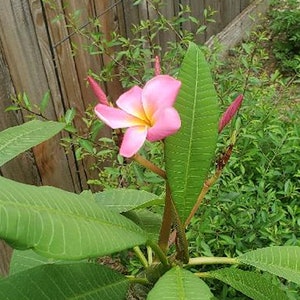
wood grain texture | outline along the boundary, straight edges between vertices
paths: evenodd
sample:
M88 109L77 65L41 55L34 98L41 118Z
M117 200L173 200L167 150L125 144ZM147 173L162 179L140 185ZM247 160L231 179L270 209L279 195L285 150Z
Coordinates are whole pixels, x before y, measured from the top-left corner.
M0 12L0 37L3 47L3 52L16 93L21 93L26 91L33 104L39 104L45 92L49 90L47 79L36 32L29 5L27 1L21 1L14 0L2 2ZM42 183L48 185L52 185L70 190L74 190L74 186L70 176L68 164L64 151L59 144L59 136L55 136L42 150L42 154L39 148L34 148L35 159L41 178ZM55 109L51 101L45 115L50 119L55 120L56 116ZM52 166L48 170L43 166Z
M247 38L247 33L250 33L251 29L261 21L261 16L266 13L269 7L269 1L265 0L256 0L244 10L221 32L215 36L210 38L206 43L209 47L213 47L214 43L216 42L222 45L222 50L220 53L221 57L227 54L227 51L245 38Z
M9 263L13 252L12 248L7 245L4 241L0 240L0 277L3 276L7 276L9 271Z

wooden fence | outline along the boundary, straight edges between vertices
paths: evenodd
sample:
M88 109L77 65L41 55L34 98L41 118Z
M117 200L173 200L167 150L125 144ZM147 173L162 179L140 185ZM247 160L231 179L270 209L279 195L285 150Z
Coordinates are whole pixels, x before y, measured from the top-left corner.
M97 18L101 24L104 35L107 39L112 31L117 31L126 36L132 36L130 28L142 19L155 17L148 0L144 0L137 6L133 5L133 0L31 0L1 1L0 8L0 130L23 123L26 119L26 112L15 111L4 112L5 108L11 105L11 99L20 93L26 92L33 103L38 104L46 92L50 90L51 96L50 103L46 113L47 118L56 120L63 116L66 110L71 107L75 108L78 114L74 122L77 128L83 128L81 117L88 106L96 103L94 95L86 85L85 79L90 69L96 72L109 62L109 56L90 56L82 49L78 48L74 57L73 45L81 45L86 44L86 38L70 29L67 16L53 21L59 13L66 16L76 11L80 11L79 20L83 25L88 24L90 18ZM0 169L0 175L25 183L38 185L42 184L55 186L71 191L79 192L83 189L88 188L87 179L95 175L89 170L90 160L76 161L72 150L67 155L60 145L61 134L57 136L8 163ZM181 4L190 6L194 17L202 20L204 9L210 7L217 12L214 17L217 22L209 23L202 42L219 32L248 6L251 0L164 0L165 5L160 12L167 17L171 17L179 12ZM7 274L11 250L0 241L0 274ZM118 80L106 84L107 93L115 100L122 92L122 88ZM193 24L187 24L188 29L193 30Z
M143 0L137 7L133 5L133 0L65 0L11 0L1 1L0 10L0 130L24 122L27 112L4 112L5 108L11 104L11 98L25 91L33 103L38 104L46 91L51 91L51 100L46 114L49 119L55 120L63 116L66 110L71 107L75 107L78 115L75 119L76 128L82 128L82 122L81 117L88 105L95 102L95 98L86 85L85 79L90 68L96 73L110 58L103 56L92 56L82 49L78 48L74 57L72 45L81 45L86 44L86 37L75 33L68 26L68 18L60 18L53 22L59 13L67 16L76 11L80 11L79 20L83 25L88 23L90 18L99 18L104 34L108 39L110 33L115 30L126 36L131 36L131 28L133 24L138 24L141 19L156 17L147 0ZM67 155L59 143L60 135L46 142L5 165L0 171L3 176L27 183L50 185L77 192L87 188L87 178L91 178L94 174L89 170L89 161L76 162L72 151ZM180 10L179 4L190 6L194 17L198 19L203 18L203 9L209 7L217 12L214 16L217 22L209 24L204 36L206 41L211 35L218 33L249 4L250 0L165 0L165 6L161 9L161 13L170 18ZM112 98L116 99L123 90L118 80L107 84L107 91Z

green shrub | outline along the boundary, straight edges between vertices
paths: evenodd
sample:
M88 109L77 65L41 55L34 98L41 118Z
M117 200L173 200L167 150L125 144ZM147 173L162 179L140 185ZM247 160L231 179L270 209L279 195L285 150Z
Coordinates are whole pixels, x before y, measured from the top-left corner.
M270 27L272 31L273 45L273 51L276 58L280 64L281 69L284 71L292 71L299 74L300 66L300 4L298 0L288 0L286 1L274 1L273 6L270 12Z

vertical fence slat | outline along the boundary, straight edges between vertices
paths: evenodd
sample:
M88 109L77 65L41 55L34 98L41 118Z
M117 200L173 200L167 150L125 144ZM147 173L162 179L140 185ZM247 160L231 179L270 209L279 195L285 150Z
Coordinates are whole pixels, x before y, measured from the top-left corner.
M96 0L95 3L96 15L100 15L99 20L101 24L105 39L109 41L111 40L111 35L113 31L119 32L119 23L122 18L122 22L125 20L123 15L119 16L117 14L121 12L121 14L123 13L121 10L114 6L114 0L106 0L98 1ZM115 100L122 94L123 90L120 80L117 77L106 83L108 95L114 100ZM105 66L110 63L112 58L111 57L115 54L112 52L117 51L117 47L109 50L109 53L103 55L103 61ZM118 73L118 68L113 71L116 76ZM113 7L108 11L107 11L109 7ZM94 69L99 69L99 66Z
M57 75L62 94L62 99L65 108L75 108L77 114L74 119L74 124L81 134L84 127L85 127L82 119L85 115L85 108L80 89L80 85L73 56L72 47L68 38L69 34L67 27L68 23L65 17L58 18L56 22L52 21L57 17L57 13L64 13L62 2L56 1L57 11L52 10L46 3L44 6L47 24L53 45L54 60L57 67ZM81 182L82 188L87 190L87 178L89 175L89 168L85 165L84 161L78 161L77 166Z
M3 50L9 69L12 80L17 93L25 91L29 96L33 104L39 104L44 94L49 88L35 30L28 2L14 0L2 2L0 12L0 39L2 40ZM63 150L59 144L58 136L45 143L41 148L34 148L35 157L43 184L58 186L70 190L74 190L73 182L70 179L70 174L68 168L68 164ZM51 119L56 119L56 114L51 102L46 115Z
M4 241L0 240L0 276L7 276L9 271L9 263L11 258L12 252L12 250Z

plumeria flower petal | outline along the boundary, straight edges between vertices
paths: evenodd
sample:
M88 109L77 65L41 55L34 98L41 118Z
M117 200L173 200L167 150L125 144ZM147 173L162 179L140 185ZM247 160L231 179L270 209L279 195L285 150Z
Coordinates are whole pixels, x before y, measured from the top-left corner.
M101 104L98 104L95 108L95 112L98 117L99 118L106 124L110 127L114 129L121 128L125 128L129 127L134 126L144 125L143 121L136 117L135 117L120 109Z
M94 93L98 99L100 103L105 105L109 105L109 103L107 99L106 95L101 88L97 83L92 77L88 76L87 79Z
M142 94L143 89L137 86L134 86L129 90L121 95L118 99L116 103L118 107L130 114L145 120L147 119L145 115L144 108L143 108L141 100Z
M154 125L152 127L148 129L147 139L150 141L157 141L165 138L166 137L175 133L180 129L181 123L180 117L177 111L172 107L168 107L168 108L163 109L156 112L153 117L154 121Z
M154 112L161 108L173 106L180 88L181 86L181 82L168 75L158 75L153 78L149 81L148 81L143 89L142 97L142 101L145 112L148 117L154 114Z
M131 157L136 153L137 153L144 143L146 139L147 133L147 127L145 126L135 126L127 129L124 135L122 143L120 149L120 155L121 155L125 157Z

